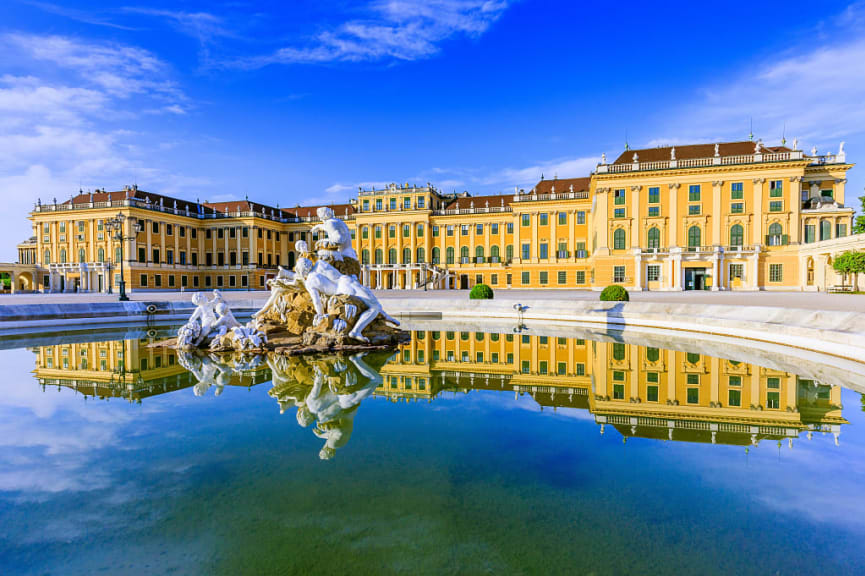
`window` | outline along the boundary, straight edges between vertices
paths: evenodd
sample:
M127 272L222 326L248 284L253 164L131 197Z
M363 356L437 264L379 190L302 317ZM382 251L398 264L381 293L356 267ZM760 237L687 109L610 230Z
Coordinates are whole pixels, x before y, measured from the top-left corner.
M149 286L148 285L148 276L145 274L141 274L140 277L140 286L145 287Z
M168 286L171 287L175 287L175 274L174 276L173 274L168 276Z
M825 190L821 190L821 197L824 197L833 198L834 194L833 190L831 189L823 189Z
M769 193L770 197L783 197L783 185L782 180L772 180L769 184Z
M771 201L769 204L769 211L772 212L782 212L783 210L783 201Z
M736 389L732 389L728 391L728 406L733 407L741 407L741 390Z
M476 224L476 229L475 234L478 235L483 235L483 224Z
M446 231L446 235L450 237L454 235L454 225L448 225Z
M530 362L525 360L521 362L521 373L526 374L530 373Z
M701 202L701 185L689 185L689 202Z
M499 262L500 258L500 253L498 245L494 245L490 247L490 260L493 262Z
M567 223L567 213L565 212L559 212L558 215L558 224L561 225L566 225Z
M152 233L155 234L159 234L160 230L159 223L154 221L153 223L152 221Z
M437 247L433 247L432 252L432 263L435 264L439 264L440 262L440 249Z
M648 190L648 202L651 204L656 204L660 202L660 187L650 187Z
M845 237L847 236L847 224L837 223L836 226L836 238Z
M492 223L491 225L490 223L491 229L491 235L495 235L499 234L499 224L497 223Z
M737 375L730 375L728 378L728 385L731 386L737 387L741 386L742 381L741 376Z
M780 393L778 392L767 392L767 401L766 405L768 409L778 409L780 402L779 403Z
M388 234L389 238L396 238L396 226L391 224L388 228Z
M730 212L735 214L744 213L744 203L738 202L740 203L731 203L730 208Z
M769 264L769 282L783 282L783 264Z
M686 357L688 363L695 364L699 362L700 360L700 354L694 353L687 353Z
M646 355L647 361L654 363L658 361L659 357L659 349L657 348L650 347L646 349Z
M744 264L730 264L729 270L729 274L730 280L739 279L737 280L742 280L744 276Z
M66 263L67 261L67 253L65 248L61 248L60 253L60 263Z
M97 252L97 261L101 263L105 262L105 254L104 249L100 247Z
M626 234L625 230L621 228L614 231L614 249L619 250L625 249L626 243Z
M614 211L614 218L625 218L626 216L626 209L624 208L615 208Z
M744 230L742 226L738 224L734 224L730 229L730 246L744 246Z
M544 226L548 225L548 213L540 213L539 216L539 225Z
M731 199L735 200L739 200L743 199L743 182L735 182L731 184Z
M375 205L375 209L378 211L381 211L383 206L383 202L382 199L376 199Z
M699 385L700 383L700 378L698 374L687 374L687 380L686 380L688 385Z
M425 197L421 196L420 195L417 199L417 208L421 209L425 208Z
M581 284L585 284L585 271L581 270L577 270L579 271L576 271L575 276L576 284L581 285Z
M514 226L513 222L508 222L506 225L506 231L508 234L512 234L514 231Z
M411 227L410 225L406 224L407 225L403 225L403 238L408 238L410 237Z
M432 236L435 237L439 237L439 227L438 225L434 225L433 227L432 225Z
M416 234L418 238L422 238L424 235L424 227L422 224L418 224L416 230Z
M397 199L395 198L390 198L389 201L389 209L393 211L394 210L396 210L397 206Z
M659 217L660 215L660 207L658 206L649 206L648 209L648 217Z
M157 273L154 277L155 283L155 287L161 287L162 285L162 275Z
M412 252L411 248L407 247L403 249L402 259L402 263L407 264L411 263L411 258Z
M624 399L624 384L614 384L613 389L613 399L619 400ZM614 378L618 374L614 372Z
M615 283L625 283L625 266L614 266L613 281Z
M521 274L521 283L524 285L528 285L530 282L530 273L527 271L523 271Z
M446 264L454 264L454 259L455 255L453 247L448 247L446 250Z
M647 401L652 402L658 402L658 391L659 389L657 385L647 385ZM656 377L658 375L655 373Z
M558 271L557 274L557 283L561 285L563 285L567 283L567 272L565 271Z
M548 272L546 271L541 271L539 274L539 283L542 285L547 285L548 283Z
M363 264L369 264L370 262L369 257L370 259L370 254L368 249L363 249L361 255L362 255L361 262Z
M530 244L527 243L523 243L521 249L521 258L526 260L530 258Z
M540 243L539 248L539 258L542 259L548 259L548 244L546 243Z
M424 263L425 261L425 249L422 247L418 247L417 250L417 256L416 261L419 263Z
M388 264L396 264L397 262L397 252L395 248L390 248L388 251Z
M619 361L624 361L625 357L626 348L624 343L613 343L612 348L612 355L614 360Z
M585 211L579 211L577 212L576 213L576 223L579 224L585 224L586 220L585 215L586 215Z
M647 237L647 245L649 249L660 249L660 231L658 227L653 227L648 230Z
M531 219L529 214L522 214L521 219L521 224L523 227L527 227L531 225Z
M826 240L831 239L831 233L832 227L831 222L827 220L820 221L820 240Z
M403 200L403 209L407 210L411 209L411 198L409 197L404 197Z
M699 403L699 388L687 388L687 403L692 404Z
M361 231L361 235L362 239L368 239L369 235L369 230L368 226L364 226Z
M660 265L648 265L647 268L647 281L652 282L658 282L660 279L660 269L661 269Z
M511 261L513 259L513 255L514 249L513 245L507 245L506 248L506 259L507 261Z
M688 210L688 214L691 215L700 215L701 213L701 205L689 205Z
M625 193L625 189L615 189L614 192L614 205L624 205L626 200Z
M379 240L382 236L382 227L378 225L376 225L374 230L375 238Z
M782 245L786 244L787 237L783 233L783 228L781 224L777 222L775 222L770 225L768 230L769 234L767 236L766 241L767 245L774 246Z
M491 277L490 284L494 286L498 284L498 274L492 274Z
M688 231L688 247L693 249L701 246L701 229L697 226L691 226Z
M83 263L86 261L86 257L85 250L81 248L78 253L78 261L79 263Z

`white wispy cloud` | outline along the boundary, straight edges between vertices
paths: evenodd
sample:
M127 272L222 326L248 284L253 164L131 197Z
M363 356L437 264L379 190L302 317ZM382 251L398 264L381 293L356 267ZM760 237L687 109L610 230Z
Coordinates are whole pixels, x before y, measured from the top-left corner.
M838 18L831 22L823 40L814 41L817 35L809 37L809 43L793 45L787 53L761 56L758 62L745 67L740 75L724 78L702 89L691 104L670 111L662 116L669 133L648 144L689 143L733 138L742 139L747 132L749 118L753 118L755 133L768 142L776 142L786 132L787 140L798 137L800 141L821 146L837 146L839 140L858 134L865 134L865 76L862 72L865 59L865 3L858 2L849 6Z
M254 68L274 64L347 62L396 60L411 61L430 57L439 52L441 43L456 36L479 37L506 11L509 3L505 0L389 0L370 3L365 17L346 21L332 28L321 31L306 41L283 47L269 54L236 60L232 64L241 67Z
M14 259L15 245L32 234L25 216L38 198L64 200L81 186L93 188L113 183L129 183L135 178L169 187L175 178L146 162L139 135L129 130L129 121L148 113L183 115L190 109L188 98L174 81L170 67L152 53L132 46L84 41L76 38L12 33L0 36L0 50L28 74L16 75L0 68L0 190L8 212L15 215L0 231L0 260Z

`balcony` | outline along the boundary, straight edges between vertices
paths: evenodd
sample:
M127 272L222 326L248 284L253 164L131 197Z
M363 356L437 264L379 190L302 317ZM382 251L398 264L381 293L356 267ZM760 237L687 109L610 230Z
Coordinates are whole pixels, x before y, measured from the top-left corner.
M595 173L600 174L663 170L682 168L688 168L763 163L809 160L812 165L846 163L846 154L842 151L836 154L816 155L816 151L812 151L812 155L806 155L799 149L786 152L770 153L764 152L752 154L728 156L713 156L701 158L656 161L648 162L635 162L616 164L601 163L597 165Z
M576 250L575 253L575 258L580 259L584 259L589 257L588 252L587 250Z
M556 257L560 259L565 259L570 257L570 252L565 250L560 250L556 252Z

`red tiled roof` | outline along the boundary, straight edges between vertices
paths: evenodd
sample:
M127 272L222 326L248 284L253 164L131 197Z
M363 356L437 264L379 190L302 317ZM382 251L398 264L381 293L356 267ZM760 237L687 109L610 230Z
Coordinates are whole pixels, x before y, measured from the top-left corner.
M174 207L176 203L178 209L183 210L187 209L191 212L196 212L198 205L193 202L153 193L147 192L133 188L129 190L108 192L104 191L99 191L91 193L80 193L69 200L62 203L65 204L87 204L91 202L97 203L110 201L117 202L128 199L132 199L146 202L148 200L154 204L162 204L167 207Z
M468 196L456 198L446 205L446 210L459 209L467 209L472 207L477 208L482 208L486 207L488 202L490 207L498 207L503 205L507 206L512 202L513 194L505 195Z
M591 181L591 177L580 177L578 178L560 179L546 180L542 180L536 185L534 189L537 194L549 194L553 192L553 187L555 187L555 193L563 193L570 192L573 185L573 192L589 191Z
M704 144L665 146L653 148L626 150L615 160L614 164L628 164L633 162L633 157L636 152L639 162L650 162L671 160L671 149L675 148L676 160L713 157L715 153L715 143ZM726 142L718 143L720 156L754 155L756 142L748 141L740 141L738 142ZM784 146L761 146L761 151L766 153L787 152L792 150Z
M236 201L216 202L212 203L208 202L202 203L202 205L211 208L215 211L221 213L250 212L264 213L268 215L272 213L279 217L283 217L287 215L285 211L268 205L247 200Z
M292 213L298 217L317 217L316 211L322 206L303 206L290 209ZM337 217L345 216L347 214L354 214L355 212L354 206L350 204L328 204L326 206L331 208Z

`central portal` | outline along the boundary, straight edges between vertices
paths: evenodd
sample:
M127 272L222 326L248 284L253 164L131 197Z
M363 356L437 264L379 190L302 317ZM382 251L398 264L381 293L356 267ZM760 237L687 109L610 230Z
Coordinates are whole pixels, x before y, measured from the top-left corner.
M685 268L685 291L694 290L704 290L709 289L706 280L708 273L708 268Z

